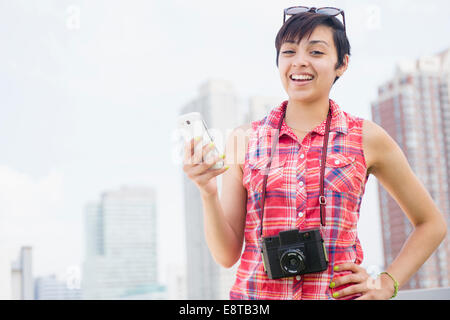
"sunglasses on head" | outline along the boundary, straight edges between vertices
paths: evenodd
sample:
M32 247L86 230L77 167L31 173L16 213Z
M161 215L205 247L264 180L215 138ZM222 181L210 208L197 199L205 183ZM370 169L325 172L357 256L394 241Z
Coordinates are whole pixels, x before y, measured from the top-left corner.
M344 31L346 31L345 22L345 17L344 12L342 9L331 7L325 7L317 8L313 7L295 6L296 7L291 7L284 9L283 25L286 21L286 16L292 16L297 14L306 12L310 12L327 15L334 16L341 14L343 19Z

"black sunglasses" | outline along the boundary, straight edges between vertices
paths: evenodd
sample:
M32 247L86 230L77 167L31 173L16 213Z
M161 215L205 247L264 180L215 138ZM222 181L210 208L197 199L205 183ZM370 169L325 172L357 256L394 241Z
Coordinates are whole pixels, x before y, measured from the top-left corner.
M346 31L345 22L345 17L344 12L342 9L331 7L325 7L317 8L313 7L295 6L296 7L291 7L284 9L283 25L286 21L286 16L290 16L305 12L310 12L327 15L334 16L341 14L343 19L344 31Z

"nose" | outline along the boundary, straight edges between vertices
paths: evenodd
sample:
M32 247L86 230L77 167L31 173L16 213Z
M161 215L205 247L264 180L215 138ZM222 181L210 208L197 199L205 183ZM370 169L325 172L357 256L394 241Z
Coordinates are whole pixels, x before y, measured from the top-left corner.
M306 56L306 54L299 52L298 52L293 60L293 67L307 67L309 64L309 62Z

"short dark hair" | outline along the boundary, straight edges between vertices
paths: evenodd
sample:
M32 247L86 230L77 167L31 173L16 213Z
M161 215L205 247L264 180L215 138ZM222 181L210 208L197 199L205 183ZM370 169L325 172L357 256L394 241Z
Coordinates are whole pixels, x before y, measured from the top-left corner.
M333 29L333 38L337 53L337 62L335 69L339 68L344 62L344 58L346 54L350 55L350 45L343 24L335 17L327 15L310 12L305 12L291 16L283 25L280 29L275 40L275 45L277 53L276 58L276 64L278 68L279 53L282 44L287 40L299 43L305 35L310 36L317 26L322 25L330 27ZM333 83L334 84L339 77L336 77Z

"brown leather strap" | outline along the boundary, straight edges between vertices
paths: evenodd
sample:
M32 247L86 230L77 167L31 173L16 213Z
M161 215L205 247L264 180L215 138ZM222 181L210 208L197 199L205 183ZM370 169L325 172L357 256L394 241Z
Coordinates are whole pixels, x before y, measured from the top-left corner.
M327 153L327 149L328 143L329 133L331 122L331 106L328 113L324 138L322 153L321 165L320 180L320 194L319 198L320 210L320 217L322 226L325 226L325 221L324 216L323 216L325 212L326 198L324 195L324 175L326 163Z
M327 118L325 133L322 152L320 176L320 194L319 198L320 210L320 217L322 226L325 226L325 220L323 214L325 211L326 199L324 195L324 176L326 160L327 153L327 149L329 133L331 122L332 115L331 114L331 107L330 107ZM264 174L262 194L261 219L261 224L260 235L262 240L263 234L263 226L264 210L265 202L266 186L269 173L272 161L276 148L279 139L274 135L272 138L272 145L270 157L269 161L263 173ZM285 115L287 107L287 104L283 105L282 115L279 121L277 134L279 134Z

